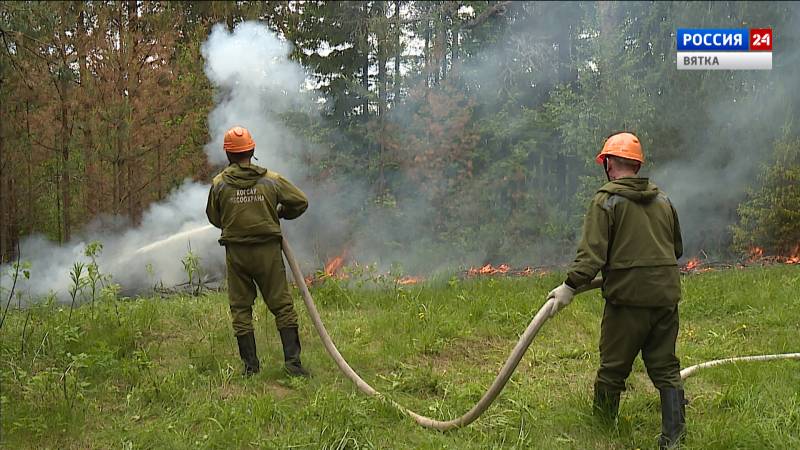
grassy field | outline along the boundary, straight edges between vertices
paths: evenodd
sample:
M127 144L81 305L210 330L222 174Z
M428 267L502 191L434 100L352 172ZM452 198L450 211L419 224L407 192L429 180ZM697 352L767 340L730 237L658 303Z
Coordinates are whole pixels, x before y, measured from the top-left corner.
M143 298L128 300L110 298L75 309L70 320L69 306L47 304L20 311L11 309L0 333L1 430L0 445L4 448L453 448L654 448L660 428L659 398L638 360L623 399L618 428L606 429L594 422L590 414L591 388L598 361L597 342L603 303L597 291L579 296L571 306L546 324L497 402L473 426L445 433L423 429L377 400L362 395L337 369L322 347L298 299L305 364L315 375L309 380L288 379L283 373L279 339L272 319L262 303L258 303L256 329L263 372L249 379L243 379L224 294L211 293L200 297ZM540 278L444 280L404 287L392 284L355 287L331 280L312 289L321 312L341 352L368 382L407 406L431 417L452 418L465 412L484 392L549 289L561 280L560 273ZM777 266L705 273L685 277L679 352L683 366L727 356L800 351L800 267ZM687 448L800 448L800 363L792 361L735 365L710 369L686 381L689 400Z

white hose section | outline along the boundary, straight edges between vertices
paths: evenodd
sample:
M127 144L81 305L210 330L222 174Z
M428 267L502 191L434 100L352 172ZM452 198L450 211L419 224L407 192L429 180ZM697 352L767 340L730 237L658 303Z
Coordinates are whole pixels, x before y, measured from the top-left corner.
M721 365L742 362L766 361L781 360L788 360L792 359L796 360L800 360L800 353L787 353L783 354L759 355L739 357L734 357L710 361L698 364L682 369L680 373L681 379L685 379L693 375L698 371L704 369Z
M442 421L427 417L410 410L391 399L386 397L363 380L350 366L335 346L322 321L301 271L287 240L283 237L282 244L283 250L313 324L321 339L326 350L346 377L353 381L363 393L380 398L410 417L421 426L444 431L462 427L471 423L487 410L505 386L541 327L550 318L551 301L546 302L539 310L525 330L490 387L473 407L463 415L452 420ZM711 361L686 368L681 371L681 378L685 379L699 370L709 367L741 361L764 361L780 359L800 359L800 353L741 357ZM577 294L600 287L602 279L595 279L590 283L575 290Z
M284 237L283 242L283 250L312 321L322 341L324 346L339 368L365 394L378 397L386 401L413 419L422 426L444 431L465 426L477 419L491 404L502 390L509 379L544 322L549 318L551 303L547 302L541 307L528 326L490 387L476 404L466 413L460 417L446 421L442 421L423 416L411 410L384 396L365 381L353 370L337 349L326 329L321 319L290 246ZM599 283L594 282L576 290L576 294L598 287Z

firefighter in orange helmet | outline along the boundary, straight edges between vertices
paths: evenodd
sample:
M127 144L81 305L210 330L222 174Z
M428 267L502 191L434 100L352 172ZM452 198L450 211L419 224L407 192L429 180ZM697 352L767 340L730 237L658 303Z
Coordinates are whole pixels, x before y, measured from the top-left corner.
M685 427L685 400L679 362L675 349L679 325L678 308L681 290L677 260L683 252L680 228L677 213L666 194L647 179L637 175L645 159L639 139L631 133L618 133L609 137L595 161L603 166L609 181L598 190L586 214L576 258L569 268L567 279L549 294L548 299L555 299L551 314L569 304L576 288L589 282L602 270L605 307L601 326L600 349L601 362L595 383L594 412L603 418L614 421L618 412L620 396L637 354L641 352L649 377L660 393L662 417L662 432L659 442L660 448L668 448L679 443Z
M260 369L252 321L252 313L257 287L275 319L283 347L286 371L291 375L308 376L301 363L297 317L288 287L282 255L280 219L295 219L307 210L308 200L304 193L279 174L251 163L255 148L255 143L249 131L241 127L234 127L226 132L223 147L230 163L221 173L214 177L208 200L206 212L210 222L221 230L220 244L225 246L229 303L233 325L246 375L257 373Z

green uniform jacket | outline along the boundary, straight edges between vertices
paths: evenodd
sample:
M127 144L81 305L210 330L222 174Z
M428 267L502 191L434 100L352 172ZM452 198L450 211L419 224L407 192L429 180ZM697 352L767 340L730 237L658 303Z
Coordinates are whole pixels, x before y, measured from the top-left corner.
M574 262L570 266L566 283L572 287L577 287L589 282L601 271L603 275L603 296L612 304L635 306L665 306L677 304L681 296L679 272L677 260L683 254L683 248L678 216L668 197L646 178L622 178L607 183L597 191L586 215L581 239Z
M292 219L299 217L308 208L308 200L304 193L279 174L253 164L234 164L230 165L214 178L209 194L206 211L210 223L223 231L219 240L221 246L230 243L262 243L280 240L281 234L279 218ZM278 205L282 205L279 212Z

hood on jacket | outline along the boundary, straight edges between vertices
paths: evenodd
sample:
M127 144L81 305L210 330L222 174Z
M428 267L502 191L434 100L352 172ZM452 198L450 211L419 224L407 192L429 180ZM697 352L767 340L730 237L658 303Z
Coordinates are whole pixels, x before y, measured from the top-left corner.
M260 178L262 178L267 171L268 170L253 164L247 164L231 163L222 173L223 181L228 185L238 189L245 189L254 186Z
M657 197L660 191L657 186L649 182L649 178L629 177L625 177L607 183L599 189L599 192L605 192L614 195L619 195L633 201L641 203L648 203Z

